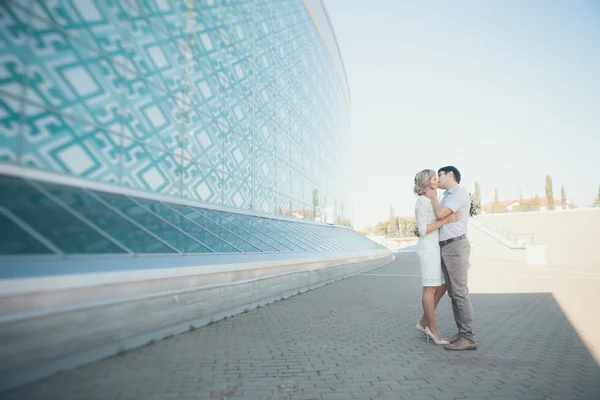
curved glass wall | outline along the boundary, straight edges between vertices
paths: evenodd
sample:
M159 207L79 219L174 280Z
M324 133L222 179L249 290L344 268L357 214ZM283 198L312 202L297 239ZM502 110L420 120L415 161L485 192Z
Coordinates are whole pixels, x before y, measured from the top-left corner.
M171 196L242 209L334 222L347 218L350 210L350 159L349 98L345 79L328 53L338 49L325 46L312 14L302 0L257 1L193 0L134 0L112 1L88 0L5 0L0 5L0 162ZM213 237L208 226L194 234L161 236L168 226L194 223L172 208L97 196L61 193L61 199L73 208L102 204L122 217L117 223L130 226L132 214L144 218L145 230L134 229L117 244L97 234L90 236L86 252L112 252L118 249L153 252L184 251L201 252L219 249L267 251L293 246L276 241L278 225L271 225L273 237L240 242ZM258 229L247 221L226 222L230 216L209 215L204 217L207 224L229 224L231 236ZM82 224L69 227L75 232L85 232ZM55 246L64 252L74 242ZM39 243L30 247L34 251L43 251ZM105 216L90 214L99 223ZM309 247L311 243L293 243L298 247Z

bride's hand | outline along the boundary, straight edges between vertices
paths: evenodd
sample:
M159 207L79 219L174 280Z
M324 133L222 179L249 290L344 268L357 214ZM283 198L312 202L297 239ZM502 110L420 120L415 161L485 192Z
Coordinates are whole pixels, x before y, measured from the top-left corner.
M430 199L433 200L436 196L437 195L435 190L431 189L432 188L427 188L424 195Z
M461 220L463 215L460 211L457 212L449 215L450 219L448 222L456 222Z

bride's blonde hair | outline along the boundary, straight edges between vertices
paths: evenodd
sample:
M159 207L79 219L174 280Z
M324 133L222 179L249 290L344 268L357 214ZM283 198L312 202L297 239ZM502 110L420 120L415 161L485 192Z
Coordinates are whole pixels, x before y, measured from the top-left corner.
M435 171L430 169L426 169L417 173L414 179L414 188L413 190L416 195L424 195L427 189L430 185L430 181L435 175Z

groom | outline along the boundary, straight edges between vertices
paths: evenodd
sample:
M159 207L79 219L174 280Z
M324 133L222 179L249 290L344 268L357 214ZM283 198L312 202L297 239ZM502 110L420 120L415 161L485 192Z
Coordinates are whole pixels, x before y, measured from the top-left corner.
M439 188L446 189L441 204L438 200L435 190L429 189L426 194L432 201L435 213L438 219L442 219L452 213L461 212L463 216L461 220L445 224L440 228L439 235L443 271L447 287L447 291L451 299L454 317L459 331L452 338L448 339L451 345L446 345L444 349L456 351L473 350L477 349L477 343L475 335L475 319L467 285L468 281L468 267L470 252L470 244L466 236L471 201L469 195L465 189L459 185L461 178L460 172L453 165L438 169Z

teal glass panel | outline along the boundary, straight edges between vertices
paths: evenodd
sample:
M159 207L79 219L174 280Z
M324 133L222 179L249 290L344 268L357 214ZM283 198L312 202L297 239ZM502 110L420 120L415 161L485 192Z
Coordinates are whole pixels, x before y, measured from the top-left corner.
M273 232L264 228L260 230L256 229L252 226L248 224L241 219L239 214L236 214L218 211L213 211L216 213L254 235L278 250L284 252L288 251L292 251L292 249L284 245L278 241L273 238L277 236Z
M238 249L244 252L261 252L260 250L222 227L216 224L197 212L196 212L194 208L178 205L174 205L171 207L188 218L230 244L234 246Z
M211 252L211 248L214 252L223 253L234 253L239 251L221 239L217 237L205 229L191 221L170 207L162 203L147 201L140 201L152 211L164 218L203 244L208 247L206 252Z
M195 207L195 211L199 213L205 217L229 230L245 240L246 241L256 247L265 252L276 252L277 249L264 242L232 222L230 219L225 218L220 215L215 213L210 210L203 210Z
M325 251L325 249L314 242L308 239L298 231L292 228L292 225L296 223L291 221L273 220L269 220L268 225L274 227L291 238L293 238L296 243L301 246L308 251Z
M7 177L0 177L0 204L4 206L15 215L30 226L65 253L70 254L93 254L124 253L125 251L107 239L73 215L25 182L21 180Z
M0 212L0 255L11 255L32 254L36 255L49 254L54 254L50 250L43 245L24 231L12 221Z
M350 248L344 246L338 241L329 236L324 235L320 228L320 226L312 224L306 224L300 223L296 225L296 228L303 232L307 235L316 239L331 251L338 251L347 250Z
M174 250L169 247L115 212L80 189L51 185L44 185L45 189L104 231L109 235L134 253L143 254L174 253Z
M344 232L340 229L331 228L327 227L323 227L322 230L323 234L326 235L334 240L336 240L344 244L345 247L347 247L347 250L352 251L357 250L356 244L354 240L350 240L346 237Z
M122 196L103 193L101 197L114 207L129 217L140 225L183 253L200 253L205 251L205 247L163 220L154 215L138 204L131 200Z
M308 230L302 229L303 223L299 222L291 222L289 223L285 223L285 227L299 236L308 244L315 246L322 251L333 251L338 250L333 246L327 241L322 238L318 237L315 233Z
M324 238L317 236L316 232L309 230L303 228L306 224L299 222L292 222L287 224L287 228L293 231L297 234L306 242L321 249L323 251L334 251L338 249L331 245L329 241Z
M265 221L267 219L260 217L248 216L242 215L238 215L238 218L252 226L258 230L266 230L273 232L276 236L278 241L294 251L305 251L306 249L298 245L294 242L289 239L288 235L285 234L274 228L267 225Z

